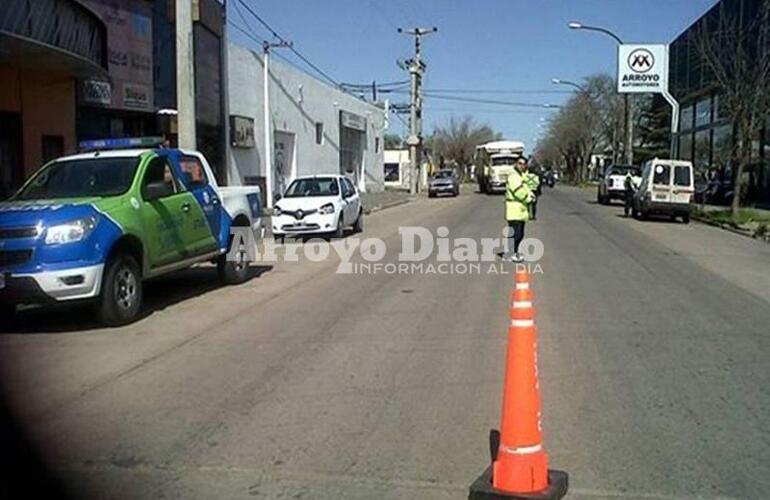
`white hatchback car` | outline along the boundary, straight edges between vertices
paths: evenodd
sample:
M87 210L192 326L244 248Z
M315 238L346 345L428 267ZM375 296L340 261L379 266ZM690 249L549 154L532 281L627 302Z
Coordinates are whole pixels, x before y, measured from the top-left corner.
M340 175L299 176L289 186L274 206L272 220L272 232L275 238L281 240L287 235L299 235L326 234L340 238L344 236L345 227L352 226L357 233L363 231L364 214L360 196L355 186L347 177Z

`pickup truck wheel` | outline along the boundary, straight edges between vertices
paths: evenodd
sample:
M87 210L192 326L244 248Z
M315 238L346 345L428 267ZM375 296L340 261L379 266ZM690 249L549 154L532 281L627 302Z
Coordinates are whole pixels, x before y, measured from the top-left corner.
M116 326L128 323L138 316L142 303L142 280L139 265L131 255L119 254L109 260L104 272L101 294L97 304L97 312L102 322L111 326Z
M364 213L362 208L359 212L359 213L358 217L354 225L354 231L357 233L362 233L364 230Z
M245 282L248 278L249 268L248 255L245 246L242 241L239 247L235 252L231 250L227 253L220 256L217 262L217 269L219 278L221 282L227 285L239 284ZM232 252L234 260L229 260L228 257Z
M689 224L690 222L690 214L688 213L686 213L682 215L682 219L684 224Z

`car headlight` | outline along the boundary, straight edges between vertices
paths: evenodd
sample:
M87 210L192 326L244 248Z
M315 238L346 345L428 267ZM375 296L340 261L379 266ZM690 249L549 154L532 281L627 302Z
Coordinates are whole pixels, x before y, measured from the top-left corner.
M320 207L319 212L321 214L327 215L332 214L335 212L335 208L333 204L331 202Z
M92 216L83 218L75 220L62 224L48 227L46 234L45 243L50 245L63 244L81 241L93 232L98 220Z
M273 216L278 216L282 215L282 211L280 207L276 206L273 209Z

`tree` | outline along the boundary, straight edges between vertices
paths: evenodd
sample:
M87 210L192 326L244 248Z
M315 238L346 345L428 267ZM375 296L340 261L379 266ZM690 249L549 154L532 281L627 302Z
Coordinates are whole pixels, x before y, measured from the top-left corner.
M705 77L719 94L721 108L734 124L736 136L731 153L734 189L731 210L733 217L737 216L746 182L744 175L751 161L752 139L759 133L770 110L770 47L767 42L770 26L770 0L761 0L755 13L737 12L743 9L728 10L722 2L715 13L704 18L696 29L694 39L703 67L706 71Z
M458 119L453 116L444 124L435 127L428 142L436 158L442 158L445 164L454 164L459 167L458 176L463 179L466 172L466 167L472 164L476 147L481 144L502 138L501 134L497 133L488 125L476 123L470 115Z
M671 108L661 95L644 94L638 101L636 108L639 114L638 121L635 125L636 137L635 141L634 156L636 162L642 164L648 160L656 157L665 158L670 155L670 132Z
M395 149L401 149L403 146L401 137L396 134L385 134L383 140L384 145L384 149L390 150Z

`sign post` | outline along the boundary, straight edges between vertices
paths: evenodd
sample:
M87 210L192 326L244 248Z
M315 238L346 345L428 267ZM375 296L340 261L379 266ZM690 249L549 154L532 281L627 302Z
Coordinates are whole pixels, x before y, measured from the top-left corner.
M674 134L678 133L679 109L679 104L669 91L669 49L667 45L659 44L623 44L619 46L618 57L617 89L619 93L627 94L636 93L660 93L672 107L671 132L671 157L675 157L676 151Z

